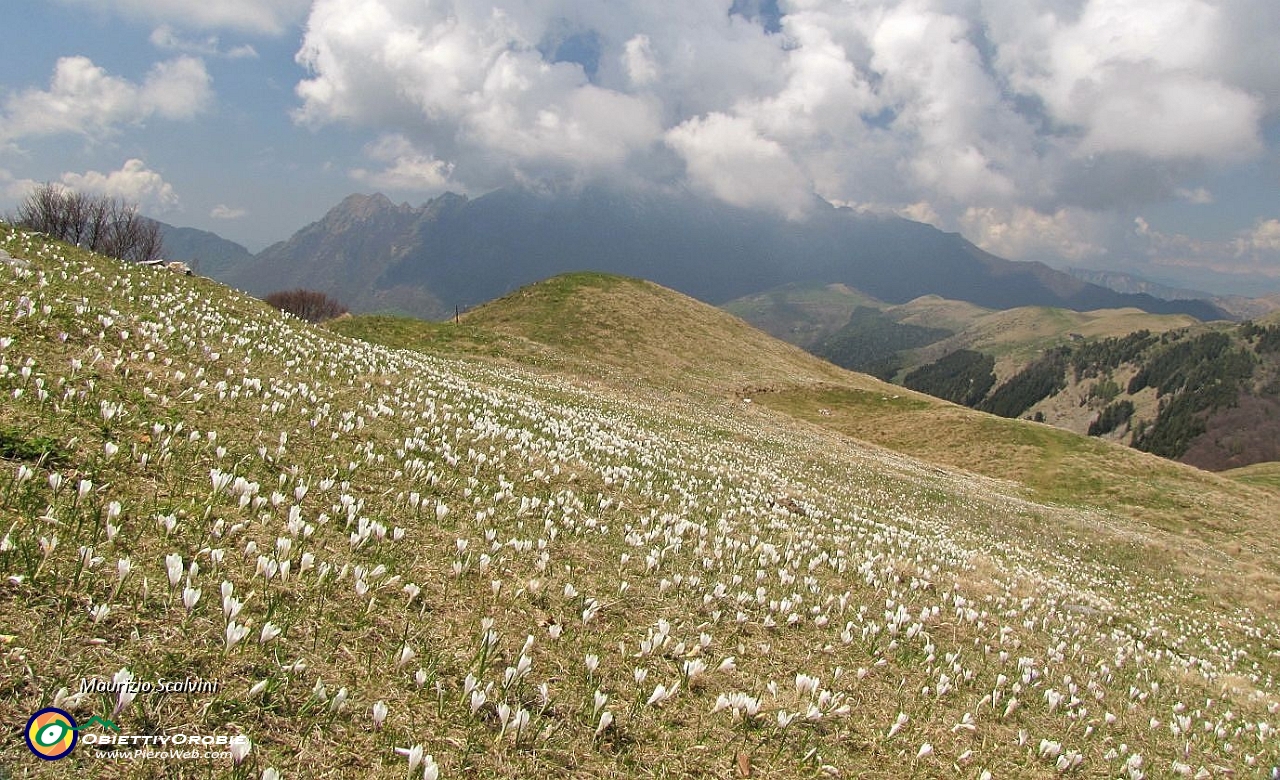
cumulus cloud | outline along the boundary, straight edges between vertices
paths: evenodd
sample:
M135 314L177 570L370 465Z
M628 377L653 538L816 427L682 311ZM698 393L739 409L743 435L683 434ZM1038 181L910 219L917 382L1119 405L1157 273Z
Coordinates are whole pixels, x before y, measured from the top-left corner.
M68 172L62 175L60 181L63 186L81 192L104 195L137 204L145 211L162 213L176 210L181 203L175 190L159 173L148 168L142 160L135 158L127 160L119 170L104 173L96 171L81 173Z
M1280 252L1280 220L1274 219L1266 219L1258 221L1252 230L1237 240L1237 255L1243 255L1253 252L1266 252L1273 253Z
M1062 258L1078 263L1084 261L1095 261L1106 254L1105 246L1090 239L1105 231L1104 221L1095 215L1073 209L1062 209L1048 215L1027 207L1014 207L1005 209L973 207L966 210L960 220L962 232L977 245L994 254L1005 257L1032 258Z
M298 60L314 73L296 88L303 102L296 116L301 122L314 124L342 120L391 128L420 146L427 157L464 165L471 183L494 184L518 175L537 175L620 168L632 153L648 148L660 135L659 105L647 96L593 84L581 62L551 61L539 46L553 31L553 21L527 8L503 9L484 3L460 3L451 8L439 3L401 3L373 0L356 5L338 0L319 0L313 9Z
M186 28L212 29L223 28L262 34L279 34L303 17L310 0L61 0L65 4L91 7L96 10L107 9L127 17L149 22L166 23Z
M245 217L248 213L246 209L238 207L233 207L222 204L218 204L210 211L210 217L214 219L225 220L233 220Z
M365 154L372 159L385 164L383 170L375 171L358 168L351 170L352 177L377 189L401 191L433 192L443 189L448 183L452 165L422 153L403 135L391 133L365 148Z
M1236 57L1234 33L1227 20L1241 3L1212 3L1201 0L1088 0L1075 15L1055 11L1047 1L1007 5L992 17L991 32L1000 65L1014 87L1041 100L1053 119L1076 129L1079 153L1133 152L1157 159L1201 158L1232 159L1258 151L1260 144L1258 122L1265 107L1263 100L1239 82L1228 63Z
M138 125L153 117L185 121L205 110L212 101L210 78L202 61L186 56L156 64L139 84L109 74L85 56L71 56L58 59L48 90L30 89L11 95L5 102L0 119L0 140L71 133L88 136L112 134L120 125Z
M638 87L643 87L654 83L658 79L659 73L658 67L653 54L651 41L646 34L636 34L625 43L622 57L624 68L631 83Z
M20 179L7 169L0 169L0 200L15 203L26 197L39 183L29 179Z
M780 144L759 134L749 121L719 113L713 113L704 118L695 118L669 131L666 140L685 161L691 183L725 201L740 206L772 208L795 218L801 217L807 204L808 179Z
M1144 218L1138 217L1133 220L1132 235L1152 265L1184 269L1208 269L1222 274L1280 279L1280 219L1270 218L1259 219L1251 227L1223 240L1207 240L1172 231L1162 231L1155 228Z
M1178 198L1189 203L1200 205L1212 204L1215 200L1213 195L1210 191L1203 187L1195 187L1193 188L1179 188L1174 192Z

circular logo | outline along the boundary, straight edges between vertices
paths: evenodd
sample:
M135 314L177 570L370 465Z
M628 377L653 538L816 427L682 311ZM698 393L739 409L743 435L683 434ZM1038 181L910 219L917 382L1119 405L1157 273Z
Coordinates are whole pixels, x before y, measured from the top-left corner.
M32 753L44 760L55 760L63 758L73 750L78 738L75 721L70 714L61 709L49 707L39 710L29 719L25 733L26 742Z

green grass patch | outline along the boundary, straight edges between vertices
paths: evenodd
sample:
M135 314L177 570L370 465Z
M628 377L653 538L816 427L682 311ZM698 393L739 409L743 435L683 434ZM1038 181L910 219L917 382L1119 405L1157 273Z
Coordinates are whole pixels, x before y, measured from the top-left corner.
M9 426L0 426L0 458L44 464L48 466L59 466L68 463L71 457L70 453L62 443L50 436L37 434Z
M452 354L494 354L499 351L499 338L493 333L471 325L447 321L435 322L404 316L378 314L357 316L329 321L322 326L333 332L352 338L393 348Z
M1247 484L1280 492L1280 462L1266 462L1222 472L1222 476Z

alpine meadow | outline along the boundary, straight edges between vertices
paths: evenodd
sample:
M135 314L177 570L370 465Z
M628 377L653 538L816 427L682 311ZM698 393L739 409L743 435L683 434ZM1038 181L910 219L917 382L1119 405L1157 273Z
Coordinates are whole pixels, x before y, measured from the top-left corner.
M1273 777L1280 762L1280 487L1269 471L1212 474L1119 445L1022 420L1000 419L837 368L709 306L649 282L596 273L552 277L442 324L366 314L314 326L208 279L123 263L4 224L0 231L0 722L5 723L1 777L459 778L594 777L1100 778ZM94 744L110 734L93 716L135 736L225 735L232 749L214 761L136 757L131 746ZM82 723L74 751L57 761L38 761L22 742L23 723L49 705ZM209 680L214 691L139 691L128 682Z

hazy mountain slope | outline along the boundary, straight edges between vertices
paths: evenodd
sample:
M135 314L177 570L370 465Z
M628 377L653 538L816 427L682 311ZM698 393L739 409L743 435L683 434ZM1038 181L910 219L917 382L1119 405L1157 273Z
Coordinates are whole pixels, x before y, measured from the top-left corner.
M386 296L403 296L414 290L424 297L408 313L441 316L491 300L524 285L564 272L592 270L645 278L708 302L720 303L787 284L813 285L846 284L888 302L903 302L931 292L992 307L1051 305L1083 309L1130 305L1152 310L1189 312L1202 319L1223 316L1204 302L1163 302L1147 296L1127 296L1084 283L1039 264L1007 262L981 251L959 236L903 219L864 216L817 201L804 221L792 221L675 192L630 191L588 187L576 192L540 193L511 187L471 199L446 194L419 208L396 206L381 196L353 196L290 239L265 250L252 265L224 278L256 294L284 286L311 286L341 297L356 311L367 311Z
M934 294L920 297L887 310L888 314L897 322L960 332L970 327L984 318L993 314L993 310L981 307L962 301L950 300Z
M882 309L889 305L846 285L832 284L817 286L786 285L764 292L741 297L722 304L721 308L739 317L772 336L807 349L841 328L847 323L853 311L860 306Z
M1074 277L1086 282L1124 293L1144 293L1166 300L1191 299L1211 299L1211 295L1205 292L1170 286L1137 276L1119 271L1096 269L1068 268L1066 272Z
M186 262L198 274L220 278L232 273L234 269L253 260L253 255L243 246L211 232L185 227L176 227L159 221L166 259Z
M1021 369L1045 350L1070 343L1077 338L1094 339L1121 336L1140 330L1160 333L1197 324L1193 318L1185 315L1155 315L1131 308L1080 312L1062 309L1038 307L1022 307L1013 309L981 313L955 335L919 350L908 363L917 367L958 349L972 349L997 357L997 376L1002 380Z
M1279 575L1274 492L1143 457L1164 496L1088 510L1029 500L1018 485L893 454L814 422L750 404L688 394L667 378L647 397L604 382L584 390L547 372L477 355L462 360L377 346L305 324L210 282L120 264L0 227L0 245L22 262L0 264L2 458L0 473L0 719L20 725L41 706L64 707L84 724L96 713L130 734L233 734L253 741L239 760L98 759L84 741L61 762L41 762L16 741L0 760L14 776L210 777L221 776L394 777L439 771L441 777L765 776L769 777L1122 776L1206 772L1250 776L1280 763ZM80 694L77 680L217 679L216 693ZM997 419L1006 432L1050 429Z
M1280 459L1280 366L1272 336L1244 324L1201 323L1186 315L1155 315L1133 308L1080 312L1061 308L1033 307L993 310L927 295L897 306L857 298L853 291L778 288L766 294L745 297L726 305L781 338L804 344L808 350L839 365L894 380L909 388L1005 416L1035 419L1080 434L1101 436L1204 468L1218 470ZM1222 355L1180 358L1176 376L1187 376L1187 386L1152 387L1140 377L1163 359L1166 343L1214 334L1226 334ZM1116 345L1135 337L1146 339L1137 351L1115 360ZM1274 317L1261 320L1261 327L1276 327ZM1242 363L1232 358L1238 351L1247 356ZM836 329L837 316L847 316L846 322Z
M840 364L852 367L827 342L838 334L847 345L861 343L867 349L893 348L899 376L960 349L972 349L997 357L997 376L1002 380L1019 371L1043 350L1071 342L1074 337L1103 338L1145 329L1157 333L1194 324L1198 321L1189 315L1159 315L1132 308L1085 311L1046 307L1019 307L995 310L930 294L897 305L880 302L847 288L833 289L781 288L729 302L724 307L774 336L797 344ZM934 335L917 343L894 344L884 335L891 324L929 330ZM880 311L877 318L864 313L856 323L849 320L859 306ZM811 302L819 300L829 303L820 307ZM845 353L857 350L857 346L844 349Z
M305 227L285 242L280 242L263 250L250 265L238 266L218 278L260 296L279 290L302 288L320 290L336 297L354 311L400 310L440 318L446 313L443 304L428 290L375 285L374 281L414 248L410 237L423 216L419 210L405 204L397 205L379 194L374 196L352 195L330 210L322 220Z
M1168 286L1126 273L1114 271L1070 268L1067 272L1081 280L1123 293L1144 293L1166 300L1207 300L1237 320L1257 319L1275 311L1280 307L1280 294L1258 297L1247 297L1243 295L1222 295L1216 296L1200 291Z

